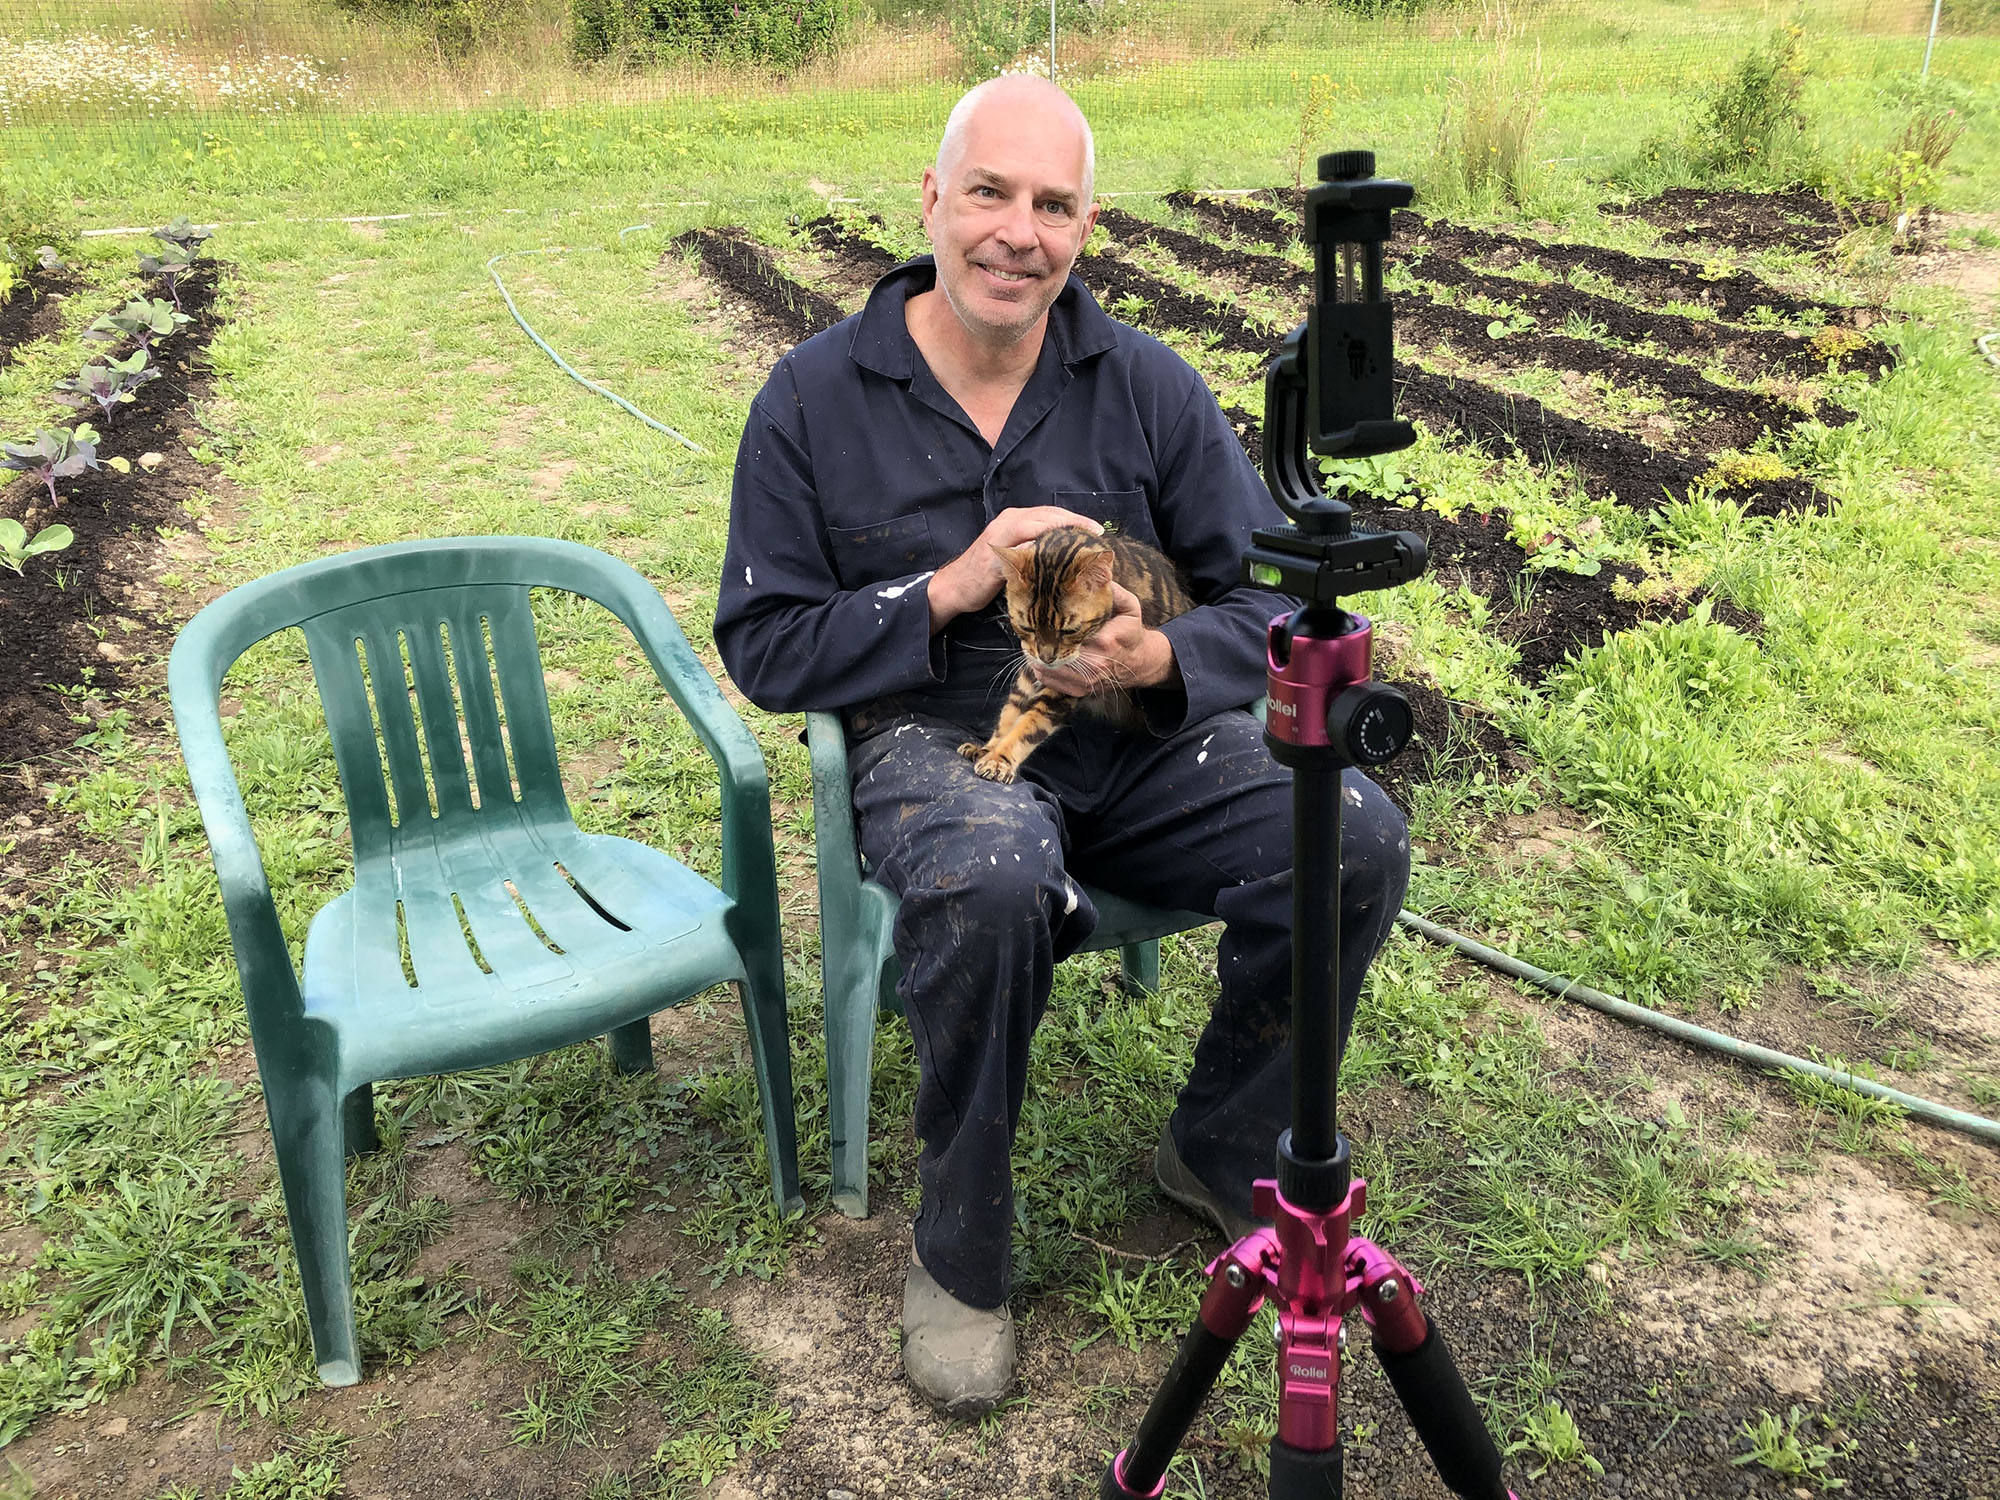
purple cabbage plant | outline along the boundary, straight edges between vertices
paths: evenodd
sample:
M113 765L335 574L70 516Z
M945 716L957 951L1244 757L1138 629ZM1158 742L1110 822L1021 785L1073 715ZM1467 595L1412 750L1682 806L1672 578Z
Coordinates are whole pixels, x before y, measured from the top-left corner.
M178 290L179 280L193 270L194 258L187 250L177 245L169 245L158 254L141 253L138 258L139 269L142 275L161 277L177 311L181 306Z
M68 405L82 407L95 402L107 422L118 404L131 403L140 387L160 377L160 371L147 368L147 352L141 348L123 360L108 360L101 364L86 364L75 378L57 382L58 400Z
M190 262L198 257L202 245L212 234L213 230L195 227L186 216L180 216L166 225L152 231L152 235L180 251Z
M191 320L166 300L154 299L132 299L121 311L99 317L83 335L84 339L100 342L117 342L128 337L137 339L140 350L149 349L154 339L171 333Z
M40 481L47 490L52 508L59 502L55 481L80 475L85 469L99 468L96 452L99 434L87 424L80 423L75 428L37 429L33 439L27 442L0 444L0 468L24 473Z

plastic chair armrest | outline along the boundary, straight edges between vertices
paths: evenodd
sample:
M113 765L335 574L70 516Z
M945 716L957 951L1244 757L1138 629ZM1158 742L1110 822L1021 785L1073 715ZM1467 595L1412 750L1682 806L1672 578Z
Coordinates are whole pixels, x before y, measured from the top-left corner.
M304 1011L301 992L243 798L226 751L219 714L220 672L203 673L202 665L176 652L170 663L169 690L176 729L218 880L246 1004L254 1029L269 1019L296 1017Z

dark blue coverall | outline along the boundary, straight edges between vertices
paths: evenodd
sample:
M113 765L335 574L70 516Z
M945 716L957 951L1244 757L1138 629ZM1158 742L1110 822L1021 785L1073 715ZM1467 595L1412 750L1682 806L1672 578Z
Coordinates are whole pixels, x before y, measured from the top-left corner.
M1010 1293L1012 1205L1010 1150L1025 1090L1030 1039L1048 1001L1054 964L1080 947L1097 919L1076 879L1159 905L1221 918L1218 996L1172 1119L1181 1158L1234 1211L1248 1217L1252 1179L1271 1174L1276 1136L1288 1124L1292 811L1289 773L1269 756L1247 704L1264 692L1266 625L1296 602L1238 582L1252 527L1283 519L1199 375L1165 346L1106 315L1073 275L1051 310L1040 360L992 447L931 373L906 328L904 302L935 282L926 256L884 276L863 311L787 353L752 406L738 457L714 638L732 678L750 699L769 711L844 710L860 847L873 873L901 897L894 938L920 1071L915 1125L922 1144L916 1250L935 1280L962 1303L996 1308ZM990 732L1020 660L997 603L930 634L926 582L1007 506L1061 505L1161 547L1191 575L1198 608L1166 624L1181 681L1137 693L1152 733L1133 733L1081 715L1034 752L1012 786L979 779L955 747ZM1375 784L1349 771L1344 789L1341 1000L1343 1037L1366 971L1401 905L1409 868L1404 820Z

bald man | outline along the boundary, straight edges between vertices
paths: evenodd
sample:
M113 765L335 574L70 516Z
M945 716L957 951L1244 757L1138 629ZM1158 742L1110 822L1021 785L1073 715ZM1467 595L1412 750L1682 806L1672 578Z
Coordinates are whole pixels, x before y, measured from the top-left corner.
M875 286L863 311L787 353L750 409L737 464L714 636L734 681L770 711L841 710L848 735L858 840L871 872L900 898L893 936L920 1073L916 1112L922 1197L905 1287L903 1353L907 1376L931 1403L957 1417L990 1410L1013 1379L1011 1149L1025 1091L1030 1040L1047 1002L1054 964L1081 946L1097 919L1080 881L1150 904L1219 918L1218 997L1153 1158L1161 1190L1234 1238L1251 1228L1251 1181L1270 1172L1290 1103L1291 778L1269 755L1247 704L1263 694L1266 624L1297 603L1238 581L1251 529L1283 520L1199 375L1160 343L1108 317L1069 271L1094 223L1092 134L1073 101L1046 80L1004 76L973 89L952 111L921 195L931 254L896 268ZM1197 608L1152 630L1122 589L1115 618L1085 646L1091 665L1040 673L1057 690L1081 695L1108 676L1132 690L1145 732L1078 717L1035 752L1011 785L980 779L956 746L990 732L1020 656L1002 625L1000 547L1022 543L1057 525L1110 526L1166 550L1191 577ZM1344 790L1342 1031L1408 882L1403 820L1373 783L1350 771Z

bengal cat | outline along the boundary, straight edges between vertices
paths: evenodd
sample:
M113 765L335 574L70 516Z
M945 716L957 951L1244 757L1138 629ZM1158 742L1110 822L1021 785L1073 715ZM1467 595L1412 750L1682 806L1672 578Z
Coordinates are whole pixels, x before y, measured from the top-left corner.
M1005 601L1008 619L1023 648L1023 663L988 741L964 743L959 749L981 777L1001 783L1013 782L1026 758L1079 708L1136 730L1145 727L1142 714L1125 689L1108 684L1079 699L1045 687L1033 672L1034 665L1059 666L1090 674L1103 666L1083 645L1114 617L1113 579L1139 599L1143 624L1152 629L1195 606L1177 565L1157 549L1112 531L1099 536L1077 527L1056 527L1013 549L994 547L1006 571Z

